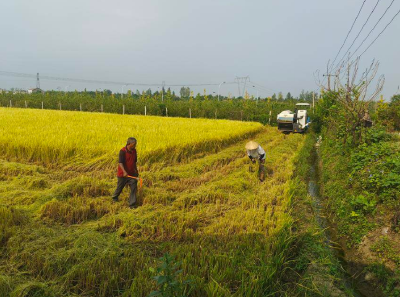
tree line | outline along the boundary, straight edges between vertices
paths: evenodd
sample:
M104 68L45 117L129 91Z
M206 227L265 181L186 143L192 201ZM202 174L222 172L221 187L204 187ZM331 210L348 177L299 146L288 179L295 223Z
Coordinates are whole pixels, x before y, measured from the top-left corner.
M151 89L141 93L128 91L127 94L114 94L108 90L94 92L90 91L76 92L47 91L42 93L30 94L7 92L0 93L0 105L4 107L35 108L68 110L111 113L179 117L206 118L251 121L256 121L266 124L276 124L277 114L284 110L293 110L297 102L307 102L312 103L312 92L301 92L308 95L302 100L293 97L282 99L273 97L265 98L230 98L221 95L219 101L217 96L204 93L195 95L187 88L182 88L179 96L169 89L152 93Z

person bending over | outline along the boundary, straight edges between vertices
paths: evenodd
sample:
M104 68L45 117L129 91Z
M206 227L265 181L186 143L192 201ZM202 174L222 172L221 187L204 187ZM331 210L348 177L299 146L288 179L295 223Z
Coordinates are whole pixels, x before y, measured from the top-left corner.
M249 157L253 164L257 162L255 161L258 160L259 162L259 168L258 175L261 182L265 181L265 170L264 163L265 165L266 154L264 150L257 142L251 141L246 144L245 149L246 147L248 157Z

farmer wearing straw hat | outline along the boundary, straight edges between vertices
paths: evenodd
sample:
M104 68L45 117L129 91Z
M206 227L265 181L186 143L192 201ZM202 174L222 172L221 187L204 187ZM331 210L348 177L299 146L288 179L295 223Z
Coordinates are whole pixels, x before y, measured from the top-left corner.
M257 142L251 141L246 144L245 149L246 147L248 157L249 157L253 164L257 162L255 161L258 160L259 162L259 168L258 175L261 182L263 182L265 178L265 170L264 166L265 162L266 154L264 150Z
M112 197L113 201L117 202L119 196L126 185L130 185L129 186L131 190L129 198L129 208L137 208L137 196L136 198L138 174L137 161L136 144L137 142L135 138L132 137L128 138L126 146L121 149L119 153L119 163L118 167L117 176L118 180L117 187Z

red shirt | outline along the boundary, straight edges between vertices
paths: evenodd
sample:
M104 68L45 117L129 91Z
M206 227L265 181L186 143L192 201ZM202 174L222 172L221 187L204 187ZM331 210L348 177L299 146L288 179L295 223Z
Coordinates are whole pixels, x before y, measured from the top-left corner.
M128 147L124 147L120 150L119 157L119 163L122 163L128 175L137 176L138 176L138 173L136 169L137 157L136 149L130 151L126 148ZM118 166L117 176L119 177L123 177L124 175L123 170Z

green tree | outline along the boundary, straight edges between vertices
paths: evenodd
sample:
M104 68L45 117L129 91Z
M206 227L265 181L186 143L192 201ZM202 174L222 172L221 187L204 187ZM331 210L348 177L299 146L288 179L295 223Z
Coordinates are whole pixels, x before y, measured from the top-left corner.
M191 92L189 87L182 87L180 90L180 97L183 98L188 98L190 96L190 92Z
M299 96L299 100L304 101L306 100L306 94L304 90L302 90Z
M328 90L322 94L323 99L318 103L319 108L325 100L333 102L330 108L329 117L324 115L326 126L329 126L330 131L336 133L336 138L342 140L342 144L351 147L357 146L362 143L367 130L365 129L368 121L370 108L372 103L382 90L384 81L383 77L378 78L375 89L371 94L369 90L378 70L379 63L375 62L370 65L369 69L358 80L359 58L346 68L346 75L347 79L345 85L338 79L340 72L334 82L337 87L337 91ZM320 114L326 114L326 111L319 109Z
M394 95L391 99L391 101L389 105L389 116L392 120L394 127L395 130L399 131L400 129L400 95Z
M170 88L168 88L166 93L165 96L166 100L171 100L173 99L173 95Z
M104 89L103 91L104 95L109 96L111 96L112 92L112 91L108 89Z
M197 93L196 97L195 98L196 101L200 101L204 99L203 98L200 93Z
M204 100L208 100L208 95L206 93L206 89L204 89L204 96L203 94Z

